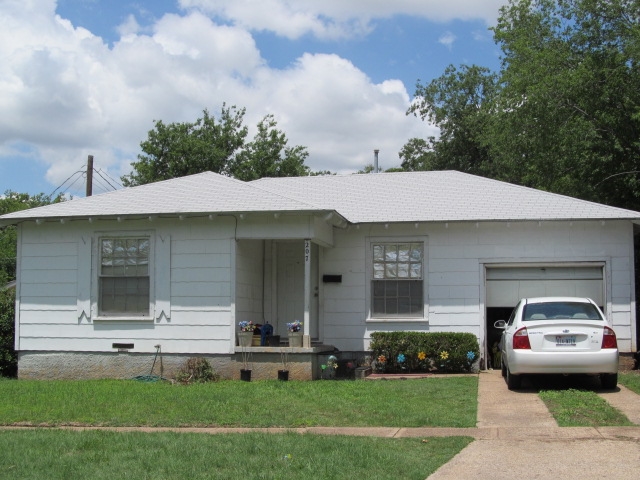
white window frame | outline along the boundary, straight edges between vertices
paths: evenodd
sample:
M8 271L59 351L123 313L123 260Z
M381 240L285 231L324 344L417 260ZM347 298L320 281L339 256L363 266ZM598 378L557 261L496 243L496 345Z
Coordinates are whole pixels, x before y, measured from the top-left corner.
M428 284L427 280L428 276L428 237L424 236L415 237L395 236L391 237L368 237L366 240L366 300L366 322L395 323L423 323L428 321ZM423 247L422 269L423 305L423 313L421 317L375 317L373 313L373 293L372 291L374 278L373 267L373 253L374 245L383 244L408 244L411 243L421 243Z
M94 237L93 253L92 296L92 317L97 321L153 321L155 313L154 309L155 301L155 257L156 253L155 248L155 236L153 231L106 231L97 233ZM132 238L148 238L149 242L148 274L149 278L149 303L147 313L143 315L125 314L127 315L103 315L100 311L100 292L101 250L102 240L108 238L117 238L121 239Z

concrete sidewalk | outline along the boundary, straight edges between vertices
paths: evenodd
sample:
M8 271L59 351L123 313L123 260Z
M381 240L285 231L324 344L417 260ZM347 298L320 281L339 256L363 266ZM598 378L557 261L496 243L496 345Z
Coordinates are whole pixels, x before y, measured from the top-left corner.
M429 480L478 478L505 479L521 478L534 479L579 478L584 479L619 478L636 478L640 469L640 427L559 428L534 390L509 391L498 370L479 373L478 412L478 427L474 438L478 439L429 477ZM625 414L633 423L640 424L640 396L619 385L619 390L600 394L606 400Z

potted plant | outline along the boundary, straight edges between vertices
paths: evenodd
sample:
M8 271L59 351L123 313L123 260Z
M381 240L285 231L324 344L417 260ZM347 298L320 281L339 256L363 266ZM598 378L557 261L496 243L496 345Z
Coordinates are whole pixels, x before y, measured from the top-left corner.
M251 346L254 332L255 326L252 321L240 321L238 325L239 325L238 339L239 346L244 347Z
M250 363L251 357L251 353L247 351L246 347L242 347L242 368L240 371L240 376L241 380L246 381L251 381L252 368Z
M289 341L289 347L302 347L302 337L303 333L302 328L304 323L298 320L294 320L296 321L287 324L288 333Z
M286 352L283 348L281 351L282 370L278 370L278 380L284 381L288 381L289 377L288 360L288 352Z

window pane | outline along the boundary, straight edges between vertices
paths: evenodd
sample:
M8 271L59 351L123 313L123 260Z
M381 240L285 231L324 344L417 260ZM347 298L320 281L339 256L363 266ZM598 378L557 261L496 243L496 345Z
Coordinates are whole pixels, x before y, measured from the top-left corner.
M385 302L385 313L388 315L396 315L398 312L398 303L397 298L387 298Z
M410 295L410 286L411 282L397 282L397 293L399 297L409 297Z
M397 295L397 286L398 282L396 281L386 281L385 283L384 281L385 287L385 296L388 297L396 297Z
M387 282L381 281L374 281L373 284L373 293L374 297L384 297L385 293L385 283Z
M410 249L410 245L408 244L401 244L399 245L398 246L398 261L401 262L407 262L409 261Z
M384 316L385 314L384 306L385 302L384 298L374 298L373 305L373 312L374 316Z
M408 278L409 276L409 264L405 263L398 263L397 268L397 274L399 278Z
M407 315L407 316L411 313L410 304L410 298L401 297L399 298L398 299L398 314L403 315Z
M373 250L374 261L384 261L385 257L384 256L384 246L382 245L374 245Z
M385 261L389 262L393 262L397 261L397 253L398 249L397 245L386 245L385 248Z
M126 248L126 240L119 239L115 239L114 242L114 256L119 257L123 257L125 256Z
M397 264L393 263L390 263L385 265L385 278L396 278L397 276Z
M106 256L111 256L113 252L113 243L111 239L104 239L102 242L102 254L103 258Z
M411 261L414 262L421 262L422 260L422 244L412 244L411 247Z
M374 271L374 278L384 278L384 264L382 263L375 263L373 267Z
M413 278L422 278L422 264L418 263L412 263L410 267L410 277Z
M424 306L421 294L420 297L412 297L410 301L410 313L413 314L419 313L418 314L422 315L423 310Z

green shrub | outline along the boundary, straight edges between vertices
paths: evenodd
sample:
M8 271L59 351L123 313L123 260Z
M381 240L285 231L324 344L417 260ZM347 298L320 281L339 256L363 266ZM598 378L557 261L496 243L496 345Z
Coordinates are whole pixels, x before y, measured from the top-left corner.
M193 357L188 359L176 375L176 381L183 384L212 382L217 381L221 378L213 369L209 361L202 357Z
M9 377L13 377L17 376L17 355L14 349L15 329L15 291L12 289L0 289L0 376Z
M376 371L383 373L436 372L470 372L479 357L479 346L476 336L470 333L446 332L403 332L375 332L371 334L372 341L370 346Z

